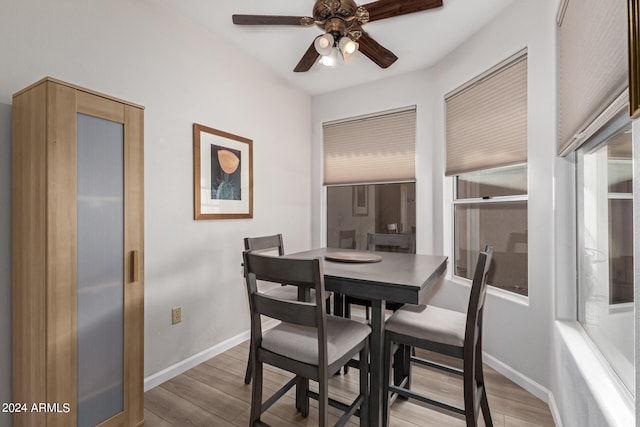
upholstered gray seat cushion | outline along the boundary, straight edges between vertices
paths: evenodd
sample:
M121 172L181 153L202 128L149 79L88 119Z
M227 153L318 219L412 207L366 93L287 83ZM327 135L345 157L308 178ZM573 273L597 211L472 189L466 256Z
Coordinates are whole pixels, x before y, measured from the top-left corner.
M269 351L307 364L318 365L317 328L305 327L286 323L282 323L263 334L262 347ZM348 319L332 316L327 316L327 347L328 365L336 361L370 334L371 328L367 325Z
M386 330L425 340L462 347L464 343L464 339L466 322L466 314L434 306L425 306L405 305L394 313L386 322L385 327Z

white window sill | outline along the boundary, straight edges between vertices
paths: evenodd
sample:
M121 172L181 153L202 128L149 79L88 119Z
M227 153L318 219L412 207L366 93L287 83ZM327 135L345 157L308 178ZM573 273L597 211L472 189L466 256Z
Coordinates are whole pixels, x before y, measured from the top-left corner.
M564 342L591 395L597 403L598 407L609 426L630 426L635 425L635 400L633 396L614 372L604 357L592 342L580 324L574 321L556 321L555 326L561 338Z

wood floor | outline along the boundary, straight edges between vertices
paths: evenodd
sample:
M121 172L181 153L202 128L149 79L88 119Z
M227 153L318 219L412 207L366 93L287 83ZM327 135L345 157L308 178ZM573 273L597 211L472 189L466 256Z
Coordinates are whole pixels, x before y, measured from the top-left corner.
M249 345L243 343L205 362L145 393L145 427L187 427L248 426L251 386L243 383ZM547 405L490 368L485 366L485 378L494 427L518 427L555 426ZM436 426L441 427L466 425L462 419L440 413L411 402L397 400L393 405L390 425L394 427ZM451 402L462 404L461 380L456 376L433 372L419 366L414 366L412 376L412 387L422 391L428 387L439 396L448 396ZM264 421L275 427L302 426L317 426L317 405L311 400L312 409L308 418L304 419L296 412L292 390L288 395L275 404L263 417ZM346 375L337 375L330 380L331 396L345 401L357 393L358 370L353 369ZM291 378L290 374L272 367L266 367L264 380L265 394L273 392ZM339 412L331 407L332 423L337 420ZM353 417L348 425L357 427L358 419Z

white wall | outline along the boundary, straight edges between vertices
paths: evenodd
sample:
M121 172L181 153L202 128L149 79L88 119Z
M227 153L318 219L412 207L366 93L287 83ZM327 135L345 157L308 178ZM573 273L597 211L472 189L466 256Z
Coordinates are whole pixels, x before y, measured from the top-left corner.
M149 376L247 331L249 325L245 290L240 267L243 236L282 232L287 252L310 248L310 171L311 100L308 95L282 81L264 67L190 24L154 0L127 1L39 0L0 0L0 103L10 104L13 93L45 76L50 76L145 106L145 377ZM194 122L252 139L254 151L254 218L245 220L193 221L193 173L192 126ZM9 382L3 380L10 342L3 327L0 331L0 380L0 400L8 401ZM0 201L7 199L5 155L0 166ZM183 323L171 326L170 308L182 305ZM0 203L0 233L8 235L5 203ZM2 267L0 302L9 290ZM5 266L5 246L0 245L1 266ZM2 154L8 151L0 138Z

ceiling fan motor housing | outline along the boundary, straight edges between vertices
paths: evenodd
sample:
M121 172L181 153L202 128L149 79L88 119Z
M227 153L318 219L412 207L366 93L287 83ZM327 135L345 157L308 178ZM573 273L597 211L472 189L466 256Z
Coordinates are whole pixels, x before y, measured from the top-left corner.
M346 35L355 23L361 24L368 20L368 14L364 8L357 6L354 0L317 0L314 6L313 15L316 24L326 32L332 34L336 40Z

